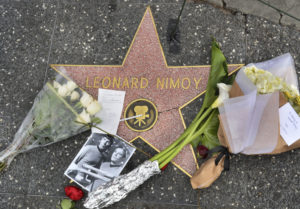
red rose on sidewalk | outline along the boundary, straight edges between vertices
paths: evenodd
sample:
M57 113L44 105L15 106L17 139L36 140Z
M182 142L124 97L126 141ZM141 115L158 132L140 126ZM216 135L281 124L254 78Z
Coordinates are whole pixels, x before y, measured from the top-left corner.
M203 145L198 145L197 148L199 155L204 159L207 157L208 153L209 149L208 151L208 148Z
M83 191L80 189L74 186L68 186L66 187L65 188L65 194L71 199L77 201L75 200L80 200L84 195Z

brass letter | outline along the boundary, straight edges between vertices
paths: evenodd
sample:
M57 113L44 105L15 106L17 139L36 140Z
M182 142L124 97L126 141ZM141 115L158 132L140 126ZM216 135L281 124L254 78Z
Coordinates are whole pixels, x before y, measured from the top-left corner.
M166 86L165 84L166 90L169 86L168 85L168 78L166 78Z
M186 77L187 78L183 78L181 84L182 88L184 89L188 89L190 86L190 79ZM188 81L188 85L186 86L184 86L184 81L187 80Z
M100 88L100 84L99 86L100 80L99 81L100 77L95 77L94 79L94 83L93 87L96 88Z
M138 78L134 77L132 77L131 80L131 90L134 86L136 89L138 88L137 83L138 85Z
M196 87L197 90L198 88L198 86L200 82L202 79L200 76L199 80L197 80L194 78L195 83Z
M156 85L158 90L160 84L161 89L165 88L164 87L164 79L163 77L162 82L158 76L157 81L157 85Z
M87 75L86 80L86 87L88 88L92 88L94 86L89 86L89 77Z
M117 82L116 77L114 77L113 80L113 87L114 89L116 84L116 88L120 88L120 77L119 77Z
M147 88L148 84L148 79L143 77L141 77L141 79L140 88L143 89ZM145 82L146 83L143 82L144 80ZM143 86L143 84L144 84L144 85Z
M102 88L109 88L111 83L111 81L110 77L104 77L102 80ZM105 85L105 81L107 80L107 85Z
M170 88L179 88L180 84L179 78L177 79L175 83L174 82L172 78L170 78Z
M125 86L128 88L129 88L128 78L126 77L125 76L122 86L123 90Z

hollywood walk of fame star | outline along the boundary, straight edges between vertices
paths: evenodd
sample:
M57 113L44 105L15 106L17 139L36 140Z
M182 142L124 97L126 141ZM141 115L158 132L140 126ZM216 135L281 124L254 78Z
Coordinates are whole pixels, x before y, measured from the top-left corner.
M136 131L130 128L124 123L120 123L118 131L118 135L130 141L139 137L157 150L161 150L165 148L177 138L184 131L185 125L181 113L181 107L186 105L200 95L205 89L209 74L210 66L168 66L159 40L154 21L150 8L148 7L133 39L122 65L115 66L111 65L50 65L55 69L59 71L63 71L84 89L96 98L98 88L106 88L126 91L123 112L128 105L133 101L139 99L145 99L152 102L156 106L158 114L157 120L151 128L145 131ZM190 177L197 169L197 164L194 152L190 145L185 147L173 161L176 166ZM229 65L229 71L234 71L240 68L242 64Z

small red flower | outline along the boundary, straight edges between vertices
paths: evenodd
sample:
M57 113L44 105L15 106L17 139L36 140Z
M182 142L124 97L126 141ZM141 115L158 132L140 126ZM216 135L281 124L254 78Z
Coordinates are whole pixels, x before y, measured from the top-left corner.
M65 188L65 194L72 200L80 200L84 195L83 191L80 189L74 186L68 186L66 187Z
M168 164L165 165L165 166L161 168L161 171L163 171L167 168Z
M209 149L208 151L208 148L203 145L198 145L197 148L199 155L204 159L207 157L208 153Z

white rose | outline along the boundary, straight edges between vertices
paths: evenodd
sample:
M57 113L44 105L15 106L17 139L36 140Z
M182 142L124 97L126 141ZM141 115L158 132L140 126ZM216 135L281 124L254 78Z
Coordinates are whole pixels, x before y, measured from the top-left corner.
M53 86L56 90L57 89L62 86L56 81L53 81Z
M92 96L91 96L85 92L84 92L80 100L80 101L82 105L82 106L86 107L90 106L89 105L93 100Z
M65 83L64 85L59 87L58 90L58 94L62 97L66 97L69 93L69 91Z
M91 102L87 108L87 112L92 115L94 115L98 112L99 112L101 108L100 104L96 101L93 101L92 104Z
M218 83L217 86L219 90L219 95L215 102L212 104L212 108L216 108L220 106L224 103L225 100L229 98L229 92L232 86L231 85L227 85L223 83Z
M72 92L70 97L71 101L75 101L79 99L80 96L78 92L76 91L74 91Z
M81 123L90 123L91 121L90 115L85 111L85 108L79 115L76 120L77 121Z
M76 83L72 81L68 81L67 83L67 87L70 92L73 91L76 87L77 89L77 87Z

